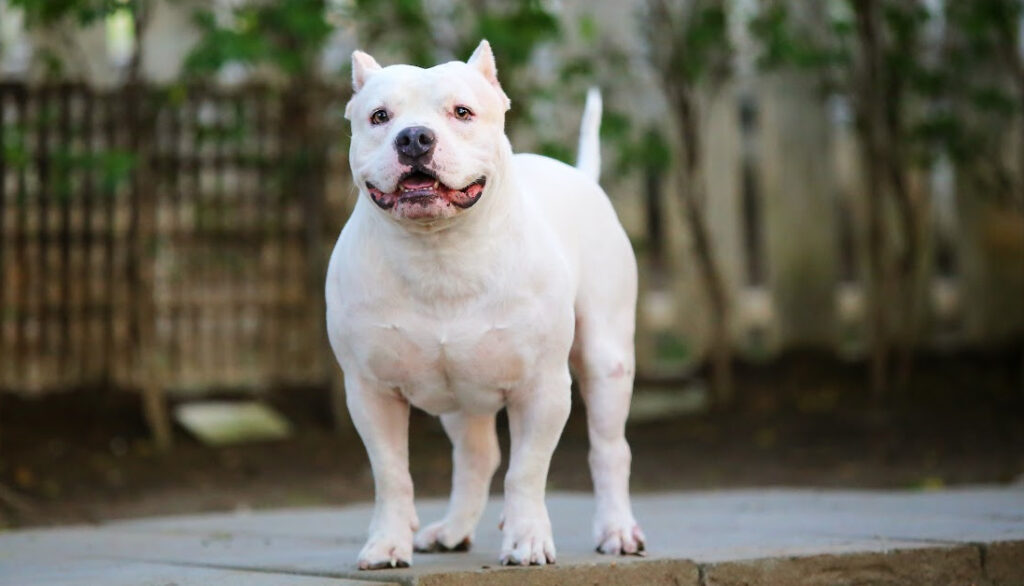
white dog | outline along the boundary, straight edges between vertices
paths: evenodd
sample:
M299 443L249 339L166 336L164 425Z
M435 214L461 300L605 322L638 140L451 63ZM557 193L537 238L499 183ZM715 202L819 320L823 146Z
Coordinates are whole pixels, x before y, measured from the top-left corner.
M504 117L511 104L499 84L490 45L483 40L468 62L452 62L425 69L404 65L381 67L370 55L353 53L353 96L345 112L352 125L350 164L360 196L331 256L326 283L327 323L332 347L345 375L348 409L368 452L375 480L376 502L368 540L358 558L360 569L408 566L414 551L467 550L488 497L490 481L500 461L494 415L507 407L511 437L511 455L504 486L502 563L518 565L555 563L555 548L544 496L549 463L570 411L570 362L586 403L596 508L593 531L600 553L640 554L645 539L633 516L627 488L631 455L624 434L634 371L634 331L637 282L635 257L611 204L598 184L600 99L593 90L584 115L578 169L541 156L514 153L504 133ZM454 471L449 509L443 519L419 531L408 464L408 424L410 404L439 417L453 444Z

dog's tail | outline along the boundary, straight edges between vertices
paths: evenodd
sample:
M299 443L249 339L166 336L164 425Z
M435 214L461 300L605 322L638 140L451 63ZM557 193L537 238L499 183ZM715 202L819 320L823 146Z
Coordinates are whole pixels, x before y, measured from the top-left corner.
M576 168L597 181L600 174L601 160L599 134L602 115L602 100L600 92L596 87L592 87L588 91L581 123L581 128L578 149Z

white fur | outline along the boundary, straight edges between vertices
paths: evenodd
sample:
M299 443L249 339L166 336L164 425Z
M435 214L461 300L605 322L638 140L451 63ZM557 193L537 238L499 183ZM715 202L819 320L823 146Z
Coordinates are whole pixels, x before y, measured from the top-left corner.
M592 86L588 91L581 123L581 128L577 154L577 168L589 177L595 181L599 180L601 161L599 135L602 112L602 101L600 91Z
M644 539L633 517L628 494L630 455L623 433L632 388L636 266L629 242L606 195L590 176L560 162L534 155L513 155L503 129L507 99L498 84L491 50L484 40L469 63L453 62L426 69L401 65L381 68L367 55L358 52L353 59L358 90L346 110L354 131L350 159L360 197L330 259L326 287L328 331L333 350L344 372L349 410L369 454L375 480L376 506L368 540L359 557L360 569L411 563L412 549L452 548L472 537L500 458L494 427L495 412L507 407L511 434L511 454L506 482L501 562L515 564L554 563L555 549L544 498L548 466L570 408L570 361L586 400L597 508L593 528L597 548L608 553L638 553ZM365 183L389 191L404 171L392 144L398 132L411 125L426 126L438 134L434 162L439 180L457 188L484 175L487 185L475 206L412 220L395 208L385 211L372 202ZM410 405L440 416L454 446L453 496L446 517L419 532L408 465L408 417ZM476 116L468 123L451 117L454 105L470 106ZM392 118L387 124L370 125L370 115L376 108L387 108ZM596 146L597 126L590 133Z

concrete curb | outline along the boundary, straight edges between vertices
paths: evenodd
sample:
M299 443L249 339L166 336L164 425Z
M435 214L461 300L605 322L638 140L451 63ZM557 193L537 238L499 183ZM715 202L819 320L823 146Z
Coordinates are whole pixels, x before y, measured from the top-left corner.
M540 568L492 568L469 571L456 571L417 576L386 572L380 578L406 586L568 586L636 586L815 586L857 584L895 586L984 586L1024 586L1024 540L980 545L939 547L881 552L817 555L701 564L688 560L655 560L620 563L571 565Z

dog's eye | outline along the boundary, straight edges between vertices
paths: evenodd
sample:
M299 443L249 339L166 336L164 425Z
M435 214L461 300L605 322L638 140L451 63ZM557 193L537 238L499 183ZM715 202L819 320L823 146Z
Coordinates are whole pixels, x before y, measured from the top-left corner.
M456 118L460 120L469 120L473 117L473 112L469 108L462 106L456 106L453 111Z
M386 110L382 109L377 109L371 114L370 119L371 124L376 125L382 124L388 122L390 118Z

